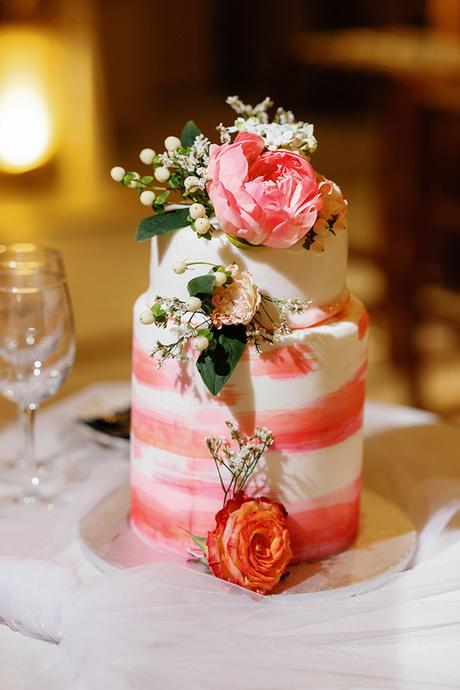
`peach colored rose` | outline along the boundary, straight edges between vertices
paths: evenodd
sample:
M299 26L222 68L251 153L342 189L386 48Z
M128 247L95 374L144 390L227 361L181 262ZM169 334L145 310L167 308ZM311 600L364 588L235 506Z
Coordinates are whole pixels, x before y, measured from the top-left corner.
M289 534L286 523L287 513L282 505L264 497L250 499L243 492L239 492L216 516L216 526L213 532L208 532L207 545L209 566L214 575L221 579L234 583L261 594L269 593L279 582L292 556Z
M214 310L211 316L213 323L216 327L220 328L224 325L248 324L252 319L260 304L261 298L258 288L254 285L251 274L246 271L240 271L236 264L231 264L225 268L231 272L233 280L231 284L219 287L214 290L212 297L212 302Z
M303 237L313 226L322 203L313 168L304 157L297 153L281 149L264 152L264 140L259 135L240 132L232 144L211 145L207 188L218 222L225 233L238 237L254 245L263 245L278 248L291 246Z
M328 222L335 216L335 222L333 228L337 222L342 230L342 225L346 230L346 218L348 210L348 206L347 202L344 198L340 187L334 182L317 173L316 177L322 200L322 207L318 215L318 219L323 219Z

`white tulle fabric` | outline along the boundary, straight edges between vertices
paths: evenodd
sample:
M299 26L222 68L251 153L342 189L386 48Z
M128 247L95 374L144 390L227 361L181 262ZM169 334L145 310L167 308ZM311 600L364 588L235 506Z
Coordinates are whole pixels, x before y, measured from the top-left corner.
M460 680L458 645L460 634L460 459L458 451L458 431L433 424L431 419L402 410L389 433L389 419L384 423L385 414L395 414L394 409L374 408L367 422L368 435L366 468L368 485L404 505L420 531L420 547L412 569L394 576L384 587L358 596L333 600L299 595L284 595L262 598L208 576L173 564L154 564L88 578L81 567L79 573L62 558L63 530L68 531L90 499L80 497L54 534L55 554L49 539L43 540L44 524L27 524L27 538L22 537L23 558L18 558L22 531L17 523L9 546L0 540L0 616L13 630L56 642L52 663L40 678L30 678L29 687L51 690L198 690L366 688L370 689L459 688ZM123 471L114 457L101 463L93 476L91 501L102 491L104 470L113 470L105 480L110 486Z

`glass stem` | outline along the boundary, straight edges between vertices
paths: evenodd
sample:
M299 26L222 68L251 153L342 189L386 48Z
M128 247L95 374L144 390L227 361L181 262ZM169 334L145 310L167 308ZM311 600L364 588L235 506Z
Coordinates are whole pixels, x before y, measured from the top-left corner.
M30 485L26 490L26 494L30 496L36 496L39 480L35 458L35 445L34 441L35 433L35 421L36 405L31 404L18 410L19 432L19 455L18 460L22 469L29 473L30 477Z

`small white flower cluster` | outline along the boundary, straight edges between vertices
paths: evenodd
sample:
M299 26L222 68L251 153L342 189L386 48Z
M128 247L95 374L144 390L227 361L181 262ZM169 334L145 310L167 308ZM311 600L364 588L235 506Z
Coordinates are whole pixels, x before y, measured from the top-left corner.
M203 134L199 134L196 138L189 152L183 153L176 150L167 150L159 156L165 168L178 168L186 171L190 174L184 179L185 192L190 193L199 190L204 191L206 186L209 160L209 152L210 142Z
M278 108L273 122L269 122L267 110L274 104L268 97L254 107L242 102L237 96L229 97L226 101L235 111L239 116L231 127L226 127L221 124L217 127L222 143L230 143L234 134L238 132L246 132L258 135L262 137L268 150L275 150L281 148L298 152L307 157L313 154L317 147L317 142L314 136L314 128L313 124L297 121L293 113L282 108Z
M224 506L229 498L234 497L238 492L243 491L265 450L273 444L275 439L273 432L264 427L257 427L251 436L243 436L240 432L238 425L231 421L226 421L226 425L230 430L232 439L237 445L236 449L221 435L206 437L205 442L217 468L224 493ZM231 481L226 483L222 474L222 466L231 474Z
M281 148L300 152L306 156L313 154L317 147L317 142L313 134L314 128L312 124L301 122L283 122L262 123L256 118L238 118L235 122L235 127L240 131L252 133L261 136L264 140L268 150L275 150Z
M265 97L262 101L254 106L245 103L237 96L230 96L226 99L226 103L239 115L245 118L256 118L260 123L268 123L268 116L267 111L273 106L273 102L269 97Z

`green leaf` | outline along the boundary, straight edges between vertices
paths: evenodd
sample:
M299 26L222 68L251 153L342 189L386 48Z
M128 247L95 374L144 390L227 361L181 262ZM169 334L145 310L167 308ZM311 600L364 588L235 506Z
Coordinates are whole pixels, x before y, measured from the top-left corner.
M188 209L176 209L162 214L156 215L143 219L138 226L136 237L137 241L143 241L156 236L162 236L168 234L173 231L187 226Z
M137 173L134 171L128 171L124 176L122 182L123 186L129 187L130 183L137 180Z
M213 334L210 328L202 328L197 330L197 332L199 336L203 336L209 339L213 338Z
M182 177L179 173L172 173L167 183L171 190L172 189L177 189L183 186Z
M170 194L171 193L167 190L166 190L157 195L157 196L154 202L156 206L157 205L161 205L164 204L164 203Z
M257 249L261 247L263 245L253 245L248 242L242 238L227 234L227 238L232 244L238 248L243 249Z
M216 281L215 276L210 274L207 274L194 278L188 282L187 287L190 296L197 296L201 299L200 295L208 296L212 294Z
M140 181L141 183L146 185L150 184L153 180L154 179L153 176L148 175L140 177Z
M197 136L198 136L202 133L194 121L190 120L185 124L180 136L182 146L187 147L191 147L193 144Z
M207 556L207 538L205 537L200 537L196 535L192 534L191 535L192 539L196 546L202 551L205 556Z
M155 303L151 308L152 313L155 318L155 322L157 322L162 323L166 321L167 317L167 315L165 311L164 311L159 303Z
M213 329L214 333L214 337L217 342L215 349L211 350L207 349L201 353L196 365L202 379L204 383L212 395L217 395L222 389L230 377L244 351L247 341L246 330L243 324L235 326L224 326L221 330Z

